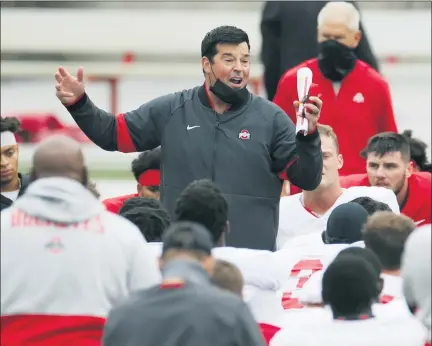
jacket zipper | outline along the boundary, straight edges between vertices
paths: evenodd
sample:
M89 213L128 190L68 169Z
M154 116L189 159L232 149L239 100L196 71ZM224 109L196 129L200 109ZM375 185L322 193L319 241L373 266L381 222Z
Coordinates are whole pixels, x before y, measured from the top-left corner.
M216 117L216 123L214 137L213 149L212 168L211 180L214 182L215 180L215 171L216 163L215 165L216 156L216 152L217 146L216 141L217 137L217 133L219 129L220 124L219 120L219 116L215 111Z

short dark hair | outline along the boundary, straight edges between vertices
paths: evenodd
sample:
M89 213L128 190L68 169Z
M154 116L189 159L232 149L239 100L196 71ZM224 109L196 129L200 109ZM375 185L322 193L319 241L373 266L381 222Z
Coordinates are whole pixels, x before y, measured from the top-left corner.
M419 167L421 171L429 171L430 164L427 159L426 149L428 147L426 143L416 138L412 138L412 130L406 130L401 134L406 137L408 141L410 146L411 160L415 162L415 164Z
M140 153L137 158L134 159L131 164L131 169L134 176L137 181L138 181L141 174L148 170L152 169L156 170L160 170L161 162L161 147L157 147L157 148Z
M371 250L367 248L364 248L356 246L351 246L347 248L346 248L339 252L337 256L336 257L348 255L358 256L364 259L369 262L372 266L374 270L374 271L378 277L381 275L382 269L382 265L377 255Z
M380 211L385 211L392 212L392 210L389 206L389 205L383 202L379 201L376 200L366 196L362 196L362 197L355 198L355 199L351 201L360 205L367 211L369 215L373 215L375 212Z
M15 117L1 117L0 128L0 132L4 132L9 131L13 133L17 133L19 131L21 124L21 122Z
M233 26L221 26L214 29L207 33L202 41L201 46L201 56L204 57L204 56L208 58L210 62L213 62L213 58L217 53L217 44L233 44L238 45L244 42L246 42L250 51L249 37L246 32L240 29Z
M346 254L335 259L324 272L322 283L322 297L324 303L330 305L334 315L337 314L343 315L354 314L358 314L371 307L372 303L377 300L379 293L379 289L378 285L379 279L372 266L368 261L359 256L351 254Z
M175 221L190 221L198 223L202 225L210 231L215 244L219 243L226 229L228 218L228 204L218 186L209 180L204 179L194 181L187 186L176 202L175 213Z
M376 212L374 215L370 216L363 229L363 237L366 248L371 249L379 258L384 270L396 270L400 269L402 255L406 241L409 236L416 227L416 224L409 218L402 214L398 214L382 211L384 212Z
M242 296L242 292L244 284L243 276L241 272L238 267L231 263L227 261L223 260L216 260L212 277L212 282L218 287L233 293L237 295Z
M381 157L391 152L400 152L404 160L409 161L411 157L410 146L407 138L401 134L393 132L383 132L375 135L371 137L368 141L367 147L361 151L361 156L366 159L368 154L373 153Z
M146 240L149 242L160 242L162 238L162 235L165 230L170 224L170 218L168 213L161 205L159 209L144 207L135 207L130 209L123 213L118 214L127 219L137 226Z
M149 208L158 209L162 206L161 205L160 201L157 200L152 198L138 197L133 197L124 201L123 205L121 207L118 212L120 215L125 213L129 210L136 207L142 207Z

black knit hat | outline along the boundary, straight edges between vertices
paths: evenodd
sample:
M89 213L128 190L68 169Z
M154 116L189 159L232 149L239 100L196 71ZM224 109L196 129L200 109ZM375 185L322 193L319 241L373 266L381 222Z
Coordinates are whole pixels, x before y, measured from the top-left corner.
M362 240L362 229L369 215L365 208L356 203L351 202L345 203L338 206L332 211L328 219L327 224L326 231L322 233L323 242L327 244L350 244Z

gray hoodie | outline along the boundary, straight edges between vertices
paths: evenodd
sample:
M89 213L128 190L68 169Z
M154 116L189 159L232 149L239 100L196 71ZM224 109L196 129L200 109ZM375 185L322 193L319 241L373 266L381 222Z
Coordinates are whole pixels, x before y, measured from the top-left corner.
M70 224L84 221L90 219L104 211L104 207L90 191L82 184L76 181L66 178L55 177L40 179L31 184L23 196L17 199L15 206L28 214L38 218L65 224Z
M76 181L64 178L45 178L33 182L22 196L11 207L1 211L1 307L2 319L19 313L25 326L23 335L39 335L46 327L30 322L33 315L46 315L52 317L51 322L60 321L63 316L89 316L88 325L73 319L67 323L53 324L49 326L53 333L64 336L65 340L78 330L91 329L91 318L104 319L114 304L128 297L131 291L146 288L158 283L161 279L157 261L152 254L144 238L136 226L119 215L106 211L102 203L83 185ZM21 344L28 344L32 341L23 339ZM81 344L82 340L73 343Z

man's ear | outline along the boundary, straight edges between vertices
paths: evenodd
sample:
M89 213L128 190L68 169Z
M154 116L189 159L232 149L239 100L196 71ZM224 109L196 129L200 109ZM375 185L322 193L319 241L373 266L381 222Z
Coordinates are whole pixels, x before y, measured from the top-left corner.
M204 56L201 60L202 68L205 74L206 73L211 73L211 64L208 58Z
M377 286L378 291L378 295L380 295L383 289L384 285L384 279L380 277L378 281L378 288Z

